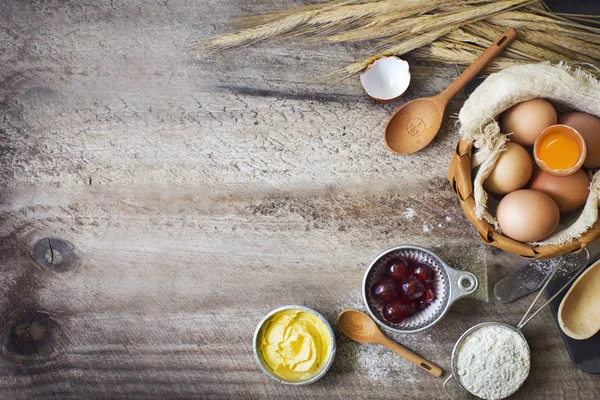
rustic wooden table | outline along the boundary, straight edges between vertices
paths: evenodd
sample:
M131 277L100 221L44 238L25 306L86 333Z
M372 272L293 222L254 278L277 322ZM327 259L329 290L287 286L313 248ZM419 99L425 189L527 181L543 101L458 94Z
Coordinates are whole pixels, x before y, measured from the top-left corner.
M466 328L485 320L517 323L529 300L501 306L488 295L495 280L526 262L482 245L449 189L445 176L457 135L453 125L464 96L455 98L442 132L428 148L413 156L397 157L385 150L381 135L387 118L400 102L384 105L368 100L355 79L339 83L314 81L317 76L342 66L370 50L365 46L274 43L206 56L185 49L193 40L226 30L234 16L298 5L301 1L108 1L0 1L0 246L2 254L0 265L0 397L5 399L60 398L322 398L333 399L368 398L443 399L442 382L387 351L347 341L336 329L338 356L329 374L311 387L288 387L272 382L258 370L252 355L251 338L257 322L267 311L284 304L304 304L320 311L333 323L341 309L363 307L359 293L363 271L374 256L391 245L414 243L432 248L454 266L475 272L481 285L475 297L459 301L441 323L422 334L390 336L448 370L453 343ZM533 351L531 376L515 398L600 398L600 379L573 367L548 309L524 329ZM456 69L413 63L413 80L406 99L440 92L456 75Z

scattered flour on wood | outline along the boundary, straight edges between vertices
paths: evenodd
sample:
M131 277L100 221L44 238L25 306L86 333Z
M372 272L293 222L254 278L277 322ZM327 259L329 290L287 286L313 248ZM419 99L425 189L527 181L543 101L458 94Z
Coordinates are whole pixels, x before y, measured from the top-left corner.
M410 220L413 220L416 215L416 213L412 208L408 207L405 212L402 213L403 216Z
M427 246L451 267L456 269L470 272L476 275L478 282L478 290L466 298L489 301L488 284L488 266L490 262L487 258L492 254L481 241L473 243L455 241L449 237L444 243L434 244Z
M365 344L351 343L357 346L354 356L356 359L356 369L359 374L363 374L367 376L369 380L380 381L384 381L392 379L397 379L403 382L414 382L418 381L420 370L406 360L395 353L379 345L373 344Z
M559 257L554 259L546 260L536 260L524 267L522 267L525 274L521 275L521 279L515 283L515 290L520 291L524 289L533 290L537 289L541 285L540 276L546 276L550 274L555 267L561 260ZM585 252L583 252L572 254L567 256L563 264L557 272L556 278L561 278L567 276L571 276L571 273L581 267L582 263L587 260Z
M478 397L491 400L502 399L514 393L526 379L529 373L530 359L527 342L516 332L506 327L495 325L489 325L477 329L469 334L463 341L458 349L455 362L459 380L465 388Z
M346 338L335 325L337 344L336 355L334 365L337 369L354 373L373 381L388 381L392 379L397 379L403 382L416 382L422 379L422 371L411 363L395 353L379 345L358 343ZM427 343L432 339L428 332L422 332L417 335L405 335L392 333L380 328L387 337L419 353L421 348L416 343ZM336 305L334 312L340 312L347 309L355 309L367 313L360 292Z

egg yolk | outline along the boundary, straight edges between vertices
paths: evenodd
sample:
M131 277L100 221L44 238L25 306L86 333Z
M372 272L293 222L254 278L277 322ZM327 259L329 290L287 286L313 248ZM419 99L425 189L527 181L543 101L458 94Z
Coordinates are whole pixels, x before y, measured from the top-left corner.
M540 146L538 156L547 166L549 168L553 170L566 170L574 166L577 162L580 156L580 151L578 143L573 138L556 131L544 137Z

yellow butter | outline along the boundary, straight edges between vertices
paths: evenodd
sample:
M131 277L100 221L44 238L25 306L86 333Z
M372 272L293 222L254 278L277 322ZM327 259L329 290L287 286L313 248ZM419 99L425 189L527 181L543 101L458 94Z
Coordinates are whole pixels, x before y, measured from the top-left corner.
M260 352L266 366L278 377L291 381L303 381L316 374L326 362L331 348L331 338L327 326L315 315L309 312L297 309L287 309L279 312L270 317L264 324L260 334L258 343Z

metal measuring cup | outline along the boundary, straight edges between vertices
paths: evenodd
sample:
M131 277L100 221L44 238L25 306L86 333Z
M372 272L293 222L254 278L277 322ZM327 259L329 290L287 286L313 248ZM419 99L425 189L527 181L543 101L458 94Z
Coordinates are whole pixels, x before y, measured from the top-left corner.
M487 322L478 324L470 328L461 335L454 346L451 357L451 375L443 382L443 387L450 399L454 399L448 391L447 385L453 377L460 387L466 392L477 397L477 396L468 390L461 382L457 372L456 363L457 356L460 346L468 336L483 326L499 326L503 328L507 328L519 334L527 346L527 359L530 361L531 350L525 337L522 332L522 328L528 323L543 309L549 304L568 287L576 279L579 274L587 265L584 265L575 271L571 279L564 285L549 299L531 315L529 314L535 305L549 283L554 277L565 261L565 256L563 256L559 263L555 266L526 312L516 327L500 322ZM508 397L517 391L523 384L526 380L529 374L530 368L528 368L527 375L515 390L506 397Z
M416 333L432 327L444 317L452 305L459 299L475 292L478 286L478 281L476 276L470 272L453 269L436 254L430 250L419 246L411 245L400 245L388 249L379 254L371 263L365 272L362 287L363 297L367 311L376 322L387 329L400 333ZM372 294L372 286L386 274L389 262L397 258L401 258L413 263L421 263L427 265L433 269L435 274L434 285L437 299L423 311L416 314L399 323L392 323L383 318L382 313L383 306L376 301Z

